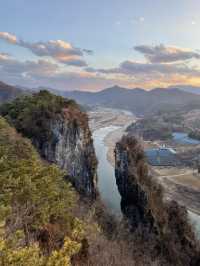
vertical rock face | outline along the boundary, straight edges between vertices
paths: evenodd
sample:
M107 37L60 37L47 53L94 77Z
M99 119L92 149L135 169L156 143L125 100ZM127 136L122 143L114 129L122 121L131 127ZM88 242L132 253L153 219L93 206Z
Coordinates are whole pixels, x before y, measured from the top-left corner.
M96 172L97 162L94 149L90 131L88 124L87 116L83 113L79 112L79 117L69 117L68 110L64 110L62 114L63 115L59 115L49 123L49 129L51 133L51 137L46 141L35 139L32 141L40 152L41 156L47 160L56 164L63 169L67 171L68 177L78 191L83 194L90 197L95 198L96 196L96 188L97 176ZM80 123L79 119L83 120Z
M136 228L142 224L146 229L151 230L153 229L153 218L148 208L148 202L147 195L143 189L138 185L136 176L138 175L137 162L141 161L140 162L140 170L147 174L147 168L145 164L143 152L140 145L135 140L134 147L135 151L131 155L128 149L132 147L126 148L123 145L123 139L122 142L116 144L115 155L115 173L117 186L120 193L122 197L121 204L122 212L130 219L132 227ZM129 157L133 154L133 158Z
M52 94L47 91L41 91L38 93L17 99L10 103L1 106L0 111L1 115L5 117L15 128L25 136L30 138L43 158L48 161L56 164L66 171L68 177L78 191L91 198L96 198L97 190L96 184L97 180L97 172L96 174L97 162L87 116L74 101L66 99Z
M157 183L155 179L148 174L148 168L142 147L136 138L128 136L125 136L120 142L116 144L115 155L115 168L116 180L119 191L122 197L122 210L124 214L129 220L133 230L137 230L139 228L145 234L147 238L153 237L156 248L167 257L172 265L183 265L187 266L192 265L200 265L200 253L199 244L196 239L192 229L188 221L186 208L180 206L174 201L167 202L163 196L163 189L161 185Z

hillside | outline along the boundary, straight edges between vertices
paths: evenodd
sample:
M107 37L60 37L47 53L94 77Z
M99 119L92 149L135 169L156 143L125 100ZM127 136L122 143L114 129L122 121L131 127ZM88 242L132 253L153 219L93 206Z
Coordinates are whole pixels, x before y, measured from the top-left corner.
M72 98L82 104L91 105L99 105L107 107L125 109L133 112L138 115L145 115L151 113L155 113L159 111L164 109L168 110L175 109L173 110L188 109L192 109L197 106L200 107L200 96L187 92L176 89L166 89L158 88L150 91L146 91L142 89L126 89L116 86L112 87L96 93L75 91L73 92L66 92L65 97Z
M94 202L86 197L88 190L79 196L65 179L66 175L70 174L73 164L82 168L83 163L88 171L93 165L89 152L93 152L92 148L84 138L84 135L79 136L81 123L86 129L88 124L83 124L85 115L81 115L78 107L73 101L67 101L62 98L54 96L45 91L35 95L23 97L3 106L5 117L9 122L10 126L4 118L0 117L0 192L0 208L1 212L0 219L1 226L0 235L0 264L14 266L52 266L56 265L60 266L109 265L123 266L132 265L144 265L147 260L149 265L165 265L169 266L161 256L152 257L144 241L136 234L130 234L126 223L118 226L116 221L108 214L98 197ZM14 125L23 135L27 135L37 147L38 151L42 153L33 139L43 139L45 144L55 148L56 143L51 141L55 137L54 133L48 125L48 118L54 116L55 120L49 120L58 125L61 120L63 107L65 111L64 116L67 120L66 124L62 122L62 132L68 129L68 135L61 134L72 146L63 145L63 150L62 157L72 161L64 166L58 164L64 171L60 170L56 165L46 161L48 157L41 159L33 145L10 125ZM80 147L80 142L85 143L88 157L76 156L73 149L74 143L76 152ZM91 181L89 174L85 171L79 177L88 185ZM69 123L69 118L73 123L73 129ZM69 178L72 183L76 175ZM69 154L74 156L68 158ZM66 118L67 112L69 116Z
M0 219L1 223L0 242L0 264L17 266L24 265L36 265L40 266L47 265L54 265L63 261L66 263L61 265L69 265L71 256L79 251L81 247L81 239L73 237L73 231L78 230L77 232L81 238L80 226L81 222L72 213L73 206L76 204L77 196L69 183L65 182L63 178L64 174L59 168L54 165L48 165L42 161L34 148L29 141L18 134L15 129L10 127L2 117L0 117L0 155L1 159L0 164L0 189L1 199L0 204L1 214ZM52 252L59 249L58 253Z
M148 115L149 113L154 114L160 111L166 111L170 110L178 111L183 110L188 111L196 108L200 108L200 97L198 88L184 86L176 87L178 88L170 87L165 89L161 88L157 88L150 91L148 91L138 88L132 89L128 89L117 86L114 86L98 92L76 91L62 91L48 88L46 89L52 93L69 99L73 99L83 106L82 109L87 109L91 106L102 106L112 108L117 108L131 111L137 115ZM28 90L13 86L0 82L0 103L2 103L13 100L18 96L25 94L29 94L35 92L39 92L41 88L30 90Z
M200 95L200 87L187 85L177 85L176 88L178 88L180 90L191 93L195 94ZM170 88L174 89L174 86L170 86L172 87L169 87L170 90Z
M25 90L18 88L14 86L9 85L0 81L0 103L1 103L13 100L14 99L18 96L20 96L28 92L25 91Z
M101 206L96 205L92 205L83 199L79 200L79 197L70 184L64 179L65 173L59 169L56 165L48 163L41 159L39 155L28 139L24 138L0 116L0 215L0 222L1 226L0 235L0 265L11 266L59 266L110 265L114 262L117 266L135 265L135 259L130 252L126 242L121 240L110 239L109 233L107 234L101 221L108 219L110 234L115 226L111 225L112 217L104 218L105 214ZM115 231L116 238L119 231Z
M73 100L68 100L58 96L54 95L47 91L41 91L32 95L18 98L11 102L4 104L0 108L1 115L7 119L12 126L25 136L31 139L33 144L37 149L41 156L49 162L57 164L59 166L67 172L66 178L68 178L79 192L92 198L95 198L97 193L96 188L96 178L97 180L96 167L97 163L90 131L88 124L88 117Z
M195 236L193 229L189 221L186 208L175 201L165 197L165 189L161 182L159 182L150 174L149 167L146 160L143 148L140 142L137 138L128 135L123 137L116 145L115 152L115 172L117 185L122 198L121 204L124 215L129 219L133 231L140 229L140 233L144 234L147 242L151 239L149 246L154 249L163 254L168 260L170 265L183 266L197 266L200 262L200 246L198 241Z

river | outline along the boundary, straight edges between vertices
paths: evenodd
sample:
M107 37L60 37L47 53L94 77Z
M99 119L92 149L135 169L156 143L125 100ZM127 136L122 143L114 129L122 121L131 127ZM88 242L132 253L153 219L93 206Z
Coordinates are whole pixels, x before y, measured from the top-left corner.
M104 138L111 132L119 128L120 127L114 126L111 126L107 127L101 128L95 131L94 130L93 136L95 149L98 160L98 167L97 171L98 175L98 188L103 202L112 214L118 217L121 217L121 197L118 191L118 189L116 183L114 168L111 164L107 159L107 155L108 149L104 142Z
M195 145L200 144L200 141L189 137L187 133L181 132L174 132L173 135L173 140L178 143L182 144L186 144Z
M93 136L95 149L98 161L98 167L97 171L98 175L98 189L100 193L101 198L103 202L110 212L112 214L116 217L120 219L122 217L121 208L121 197L118 190L116 183L114 167L112 165L108 160L107 154L108 152L108 148L104 141L106 136L112 132L123 128L122 126L115 125L111 125L103 127L98 128L93 131ZM192 212L188 211L189 219L194 226L195 230L197 234L198 238L200 238L200 216Z

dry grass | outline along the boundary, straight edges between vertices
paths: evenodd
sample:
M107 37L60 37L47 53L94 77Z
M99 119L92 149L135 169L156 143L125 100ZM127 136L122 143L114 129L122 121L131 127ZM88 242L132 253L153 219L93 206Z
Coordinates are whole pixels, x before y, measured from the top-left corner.
M175 180L174 181L186 186L193 187L195 189L199 189L200 191L200 176L196 174L197 175L193 175L191 172L191 174L187 174L179 176L177 176L171 179Z

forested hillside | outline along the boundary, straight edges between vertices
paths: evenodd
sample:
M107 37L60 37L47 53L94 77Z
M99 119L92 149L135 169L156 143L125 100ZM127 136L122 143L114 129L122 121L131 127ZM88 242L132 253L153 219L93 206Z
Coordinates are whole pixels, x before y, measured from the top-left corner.
M112 261L116 265L126 265L131 263L135 264L135 259L132 255L132 251L128 247L128 243L117 228L114 220L106 211L99 199L94 202L92 202L85 197L80 196L72 187L65 177L69 174L67 170L63 171L57 166L42 159L33 146L30 140L17 133L15 129L8 124L4 118L0 117L0 227L0 265L9 266L52 266L56 265L60 266L77 265L111 265ZM18 105L18 113L22 106ZM44 106L45 111L49 110ZM16 101L20 102L20 98Z
M0 203L1 215L1 222L0 249L1 255L0 259L1 265L57 265L68 265L70 261L71 256L79 251L81 247L81 240L83 239L81 223L72 213L72 209L77 199L76 194L69 183L63 180L64 173L54 165L49 165L41 161L39 156L29 141L18 135L14 129L10 127L3 118L0 118L0 191L1 199Z
M67 177L79 192L92 198L95 198L97 193L96 188L96 169L97 163L92 140L91 134L88 123L88 117L73 100L64 99L63 97L54 95L47 91L41 91L32 95L31 95L18 98L11 102L4 104L0 107L0 114L5 117L9 123L25 136L31 139L33 144L44 159L59 166L63 169L67 171Z
M87 116L74 101L68 100L44 91L35 94L18 98L12 102L4 104L0 107L1 116L0 121L0 243L0 265L7 266L67 266L71 265L76 266L101 266L108 265L125 266L129 265L170 266L165 253L158 249L153 238L148 236L139 228L132 230L130 222L125 218L120 222L113 217L102 203L98 193L96 171L97 163Z

